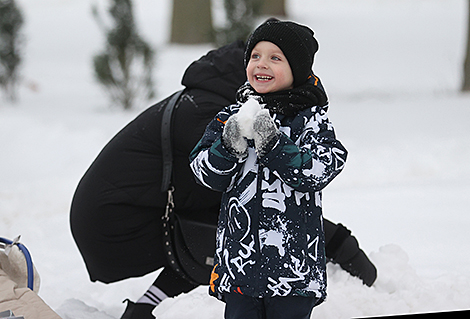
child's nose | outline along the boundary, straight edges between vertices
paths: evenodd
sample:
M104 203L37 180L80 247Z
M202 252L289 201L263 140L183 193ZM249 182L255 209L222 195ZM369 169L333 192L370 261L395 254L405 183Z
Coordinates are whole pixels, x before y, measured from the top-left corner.
M267 68L267 64L265 60L264 59L260 59L257 65L258 68L263 68L263 69Z

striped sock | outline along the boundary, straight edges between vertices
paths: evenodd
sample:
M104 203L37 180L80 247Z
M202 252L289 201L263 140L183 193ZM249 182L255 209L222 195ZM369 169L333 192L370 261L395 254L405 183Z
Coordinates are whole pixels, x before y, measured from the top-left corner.
M152 285L147 291L136 303L141 303L150 304L156 306L168 297L164 292L157 287Z

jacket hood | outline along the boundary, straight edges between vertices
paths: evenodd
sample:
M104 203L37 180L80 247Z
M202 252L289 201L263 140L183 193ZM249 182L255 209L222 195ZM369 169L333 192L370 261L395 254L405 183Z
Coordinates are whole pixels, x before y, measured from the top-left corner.
M237 89L246 81L246 74L243 62L244 49L245 47L244 42L240 40L215 50L210 51L199 59L193 62L186 70L182 79L182 84L189 89L193 88L206 90L220 95L226 98L230 101L235 101Z

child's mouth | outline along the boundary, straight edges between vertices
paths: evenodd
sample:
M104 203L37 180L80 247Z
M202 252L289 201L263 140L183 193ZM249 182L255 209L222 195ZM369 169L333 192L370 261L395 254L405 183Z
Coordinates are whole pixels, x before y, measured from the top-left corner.
M273 79L273 77L265 75L256 75L255 78L259 81L268 81L272 79Z

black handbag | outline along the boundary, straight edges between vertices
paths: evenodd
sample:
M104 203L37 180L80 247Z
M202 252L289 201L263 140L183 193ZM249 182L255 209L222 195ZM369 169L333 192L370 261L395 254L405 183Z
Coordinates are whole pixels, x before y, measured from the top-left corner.
M162 191L168 193L165 215L162 217L163 221L163 230L164 248L170 265L180 276L189 282L196 285L208 285L213 264L216 241L216 224L203 217L197 217L200 219L189 218L181 214L175 213L173 197L174 188L171 184L172 160L171 129L172 113L183 91L177 91L169 100L165 108L162 119L162 144L163 166Z

